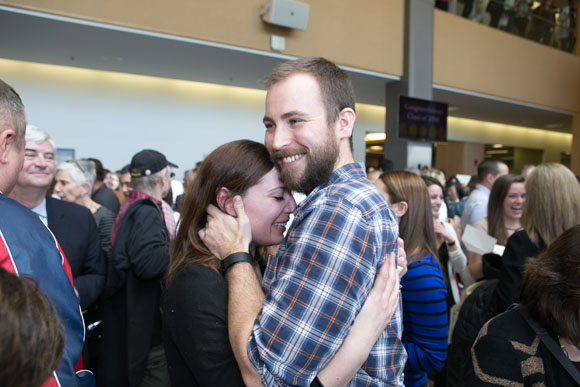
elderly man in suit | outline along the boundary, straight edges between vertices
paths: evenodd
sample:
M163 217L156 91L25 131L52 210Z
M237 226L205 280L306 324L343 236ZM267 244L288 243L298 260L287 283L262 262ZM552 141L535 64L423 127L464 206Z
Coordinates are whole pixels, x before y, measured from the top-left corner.
M62 249L70 264L74 282L80 301L81 307L86 310L97 300L101 293L104 285L105 264L100 246L99 235L94 218L88 209L73 203L63 201L45 196L54 177L55 161L55 143L46 132L29 124L26 129L26 142L24 152L24 165L18 176L16 184L9 196L37 214L53 233Z

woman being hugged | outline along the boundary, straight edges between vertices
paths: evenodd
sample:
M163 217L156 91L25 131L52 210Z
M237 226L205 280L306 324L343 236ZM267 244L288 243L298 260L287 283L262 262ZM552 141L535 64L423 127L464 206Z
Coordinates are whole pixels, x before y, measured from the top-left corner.
M282 183L266 148L261 144L246 139L222 145L211 153L200 166L196 179L185 193L180 226L172 247L170 263L165 280L167 288L164 297L163 316L164 342L172 386L231 386L260 385L259 375L243 363L239 367L233 354L228 336L227 319L227 288L220 260L211 253L198 235L207 223L206 208L211 204L235 217L234 197L241 196L244 208L251 225L251 238L250 253L253 257L256 276L261 281L261 268L266 262L257 252L260 247L280 244L283 240L286 224L295 206L292 196ZM398 302L398 278L392 255L388 264L382 268L367 301L355 321L351 332L334 358L318 375L326 387L337 381L346 383L358 370L368 355L372 346L390 319Z
M399 232L405 243L405 249L407 253L408 270L401 280L402 287L401 291L403 302L403 342L408 354L408 361L405 368L405 386L425 386L427 382L427 374L436 373L443 368L446 358L448 343L447 291L445 282L437 256L437 248L431 204L427 188L422 179L413 173L402 171L385 172L374 184L385 197L399 219Z

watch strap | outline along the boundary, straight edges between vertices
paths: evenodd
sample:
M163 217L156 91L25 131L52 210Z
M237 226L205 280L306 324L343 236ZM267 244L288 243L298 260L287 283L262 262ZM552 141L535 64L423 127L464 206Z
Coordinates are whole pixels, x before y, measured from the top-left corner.
M253 258L246 252L236 252L226 257L222 262L222 267L224 272L226 271L232 266L237 263L242 262L246 262L251 263L253 262Z

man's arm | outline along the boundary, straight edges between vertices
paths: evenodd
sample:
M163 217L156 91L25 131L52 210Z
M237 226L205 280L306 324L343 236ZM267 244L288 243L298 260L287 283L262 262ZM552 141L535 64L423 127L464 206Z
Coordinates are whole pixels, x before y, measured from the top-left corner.
M249 360L246 348L256 317L261 309L264 295L251 263L241 262L230 267L225 274L228 285L228 329L230 341L234 355L239 366L244 382L247 386L261 386L260 376L253 367ZM206 245L216 257L223 259L236 252L248 252L251 239L251 228L240 197L236 196L234 200L234 208L237 214L236 218L224 214L216 207L211 205L208 209L208 220L205 228L198 233Z
M153 205L143 204L133 215L135 220L133 222L128 245L129 255L131 258L131 267L137 277L146 280L160 277L165 271L169 262L169 242L165 226L160 210Z
M92 214L86 211L86 215L83 220L88 226L82 230L86 230L86 235L83 236L84 240L84 252L82 273L74 278L75 285L80 295L81 308L86 308L93 304L100 295L103 289L105 278L105 263L103 253L101 249L98 230Z
M275 377L287 384L308 383L337 351L347 334L356 314L361 307L372 284L376 269L375 244L368 224L361 229L361 216L353 216L351 209L337 210L333 217L339 218L340 228L333 224L322 230L311 230L321 225L319 220L330 218L324 209L314 209L309 222L304 222L302 234L293 236L301 242L291 244L295 251L286 251L279 259L291 262L291 267L277 267L283 270L276 280L252 329L252 335L244 328L244 339L250 337L248 348L252 364L258 368L263 377ZM215 244L221 251L213 251L216 256L224 256L240 250L244 247L233 248L222 240ZM221 224L212 234L224 235L224 228ZM241 293L232 289L233 297L240 298ZM229 305L246 301L230 299ZM234 337L235 342L242 344L243 340ZM209 211L209 227L213 217ZM210 250L212 244L204 239ZM249 269L243 278L249 278ZM236 271L241 274L242 268L238 267ZM387 251L384 245L380 252ZM233 272L227 276L234 276L237 272ZM257 304L253 312L260 309ZM394 237L390 249L394 247ZM241 283L241 278L235 281Z

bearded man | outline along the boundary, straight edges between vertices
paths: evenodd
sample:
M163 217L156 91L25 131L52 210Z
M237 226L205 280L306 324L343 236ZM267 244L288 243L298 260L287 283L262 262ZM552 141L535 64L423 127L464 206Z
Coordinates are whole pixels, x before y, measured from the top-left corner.
M354 162L351 137L356 117L353 88L346 73L332 63L322 58L306 58L284 63L273 70L267 81L266 111L263 120L266 129L265 144L280 172L281 180L288 188L308 195L295 210L295 220L275 256L270 257L261 288L253 272L248 247L246 223L239 221L245 217L241 200L237 202L238 216L236 222L212 206L208 210L208 225L199 233L206 244L222 261L228 284L228 316L230 341L246 384L261 385L309 385L316 381L317 375L337 352L367 297L379 268L391 252L397 249L398 226L394 215L381 195L366 177L364 166ZM388 327L381 333L361 367L356 369L350 385L402 385L406 354L401 340L402 326L401 308L399 304Z

